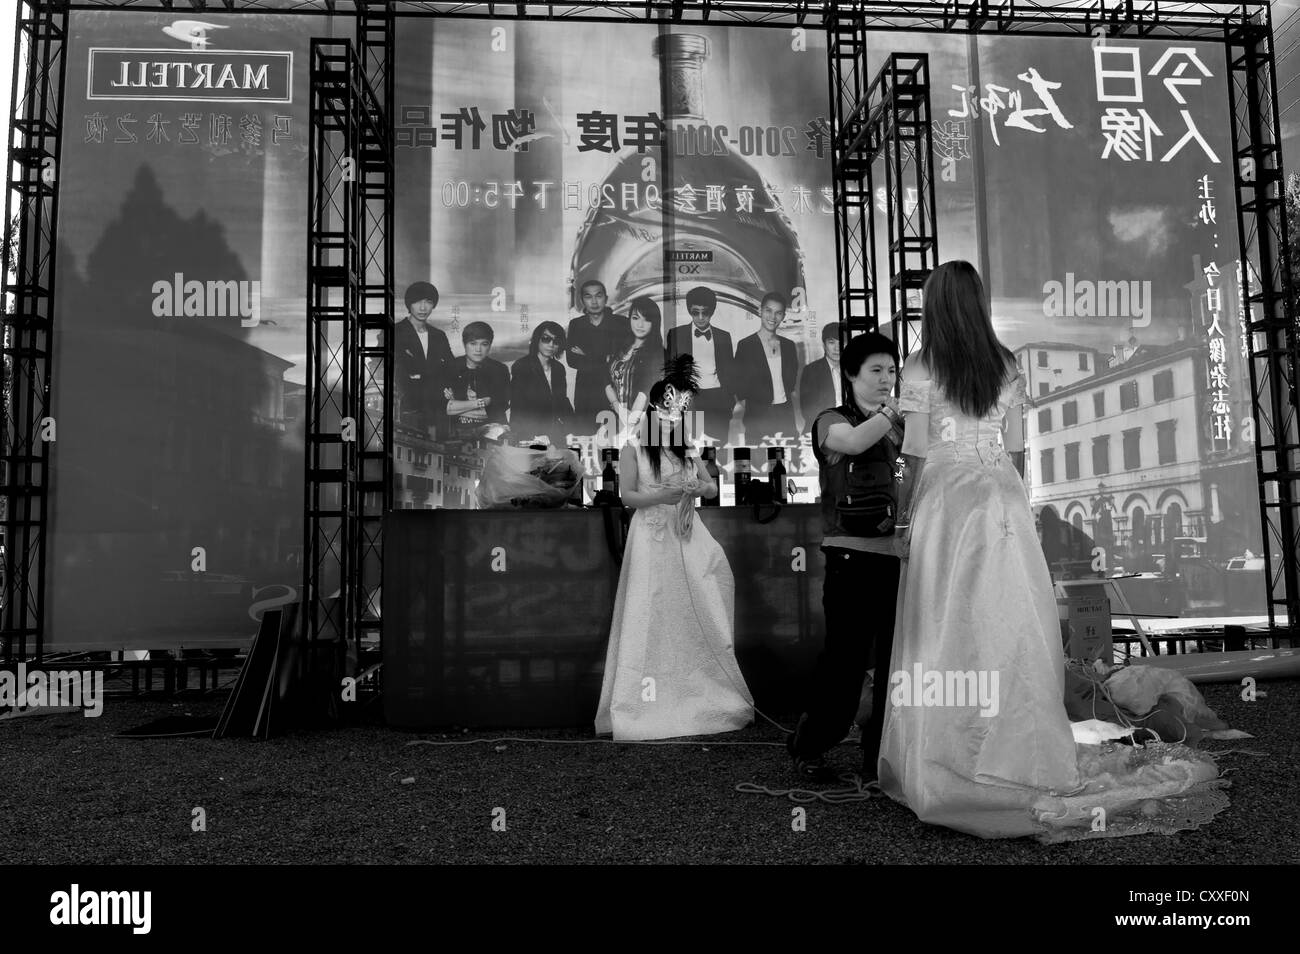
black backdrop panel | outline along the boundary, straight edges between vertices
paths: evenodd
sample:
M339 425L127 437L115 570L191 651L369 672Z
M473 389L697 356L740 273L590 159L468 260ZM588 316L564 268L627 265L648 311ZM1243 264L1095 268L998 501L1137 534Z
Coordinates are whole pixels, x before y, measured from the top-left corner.
M591 726L598 700L619 572L607 540L621 535L621 528L606 525L615 515L591 509L539 513L438 510L396 510L387 516L384 532L384 691L386 719L394 726ZM820 516L817 506L787 506L772 524L758 525L748 510L717 508L701 516L726 551L736 579L737 656L759 708L777 713L794 707L822 642Z

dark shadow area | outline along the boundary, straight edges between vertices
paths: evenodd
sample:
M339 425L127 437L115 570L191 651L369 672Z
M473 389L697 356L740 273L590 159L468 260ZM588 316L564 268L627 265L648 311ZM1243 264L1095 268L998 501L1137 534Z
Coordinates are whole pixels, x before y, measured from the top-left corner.
M82 274L67 248L60 247L55 323L54 408L58 431L54 455L51 572L50 638L58 646L104 641L104 631L140 649L183 634L187 641L246 638L255 629L249 606L270 583L297 584L302 484L286 438L301 426L301 388L283 381L292 364L249 343L238 314L158 317L154 305L162 299L156 283L251 281L221 227L201 211L188 219L166 204L152 168L141 165L117 215L89 254ZM205 550L206 572L192 571L196 546ZM75 227L76 210L65 210L64 228ZM262 596L285 595L281 585Z

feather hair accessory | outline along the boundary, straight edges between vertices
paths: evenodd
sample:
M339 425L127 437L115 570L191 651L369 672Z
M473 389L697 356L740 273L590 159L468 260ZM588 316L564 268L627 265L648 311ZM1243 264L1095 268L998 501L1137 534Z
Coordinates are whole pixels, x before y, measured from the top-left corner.
M664 386L663 395L660 402L663 415L670 420L678 419L691 402L699 387L699 376L692 356L688 354L680 354L666 360L662 382Z

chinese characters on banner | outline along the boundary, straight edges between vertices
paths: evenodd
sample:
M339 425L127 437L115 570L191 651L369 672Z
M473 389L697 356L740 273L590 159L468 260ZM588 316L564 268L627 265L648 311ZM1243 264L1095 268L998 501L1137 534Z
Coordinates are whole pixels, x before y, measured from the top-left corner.
M464 106L453 112L439 112L436 125L432 105L401 105L396 132L396 146L411 148L435 148L442 144L457 150L481 150L489 140L494 150L528 151L531 142L556 136L556 132L539 130L533 110L516 108L485 118L480 106ZM576 114L577 151L612 154L629 149L641 154L661 147L668 132L664 119L655 112L622 115L596 110ZM674 134L695 143L702 134L710 138L698 151L699 155L719 154L729 146L744 155L797 156L798 130L792 126L744 126L730 131L726 126L675 127ZM826 117L820 116L808 122L802 131L806 150L821 160L829 155L830 125ZM552 114L559 132L569 142L569 137L557 115ZM697 155L696 148L687 148L684 154Z
M1227 359L1227 341L1220 322L1223 312L1221 277L1218 265L1212 261L1201 268L1205 279L1205 302L1208 319L1207 343L1208 349L1208 385L1210 394L1211 432L1213 451L1226 451L1231 443L1232 427ZM1198 220L1207 225L1215 223L1217 213L1212 180L1207 173L1197 180Z
M1053 91L1060 89L1063 84L1045 79L1032 65L1026 71L1017 74L1017 78L1027 85L1040 104L1038 108L1024 108L1025 91L989 82L985 84L987 96L976 97L976 87L953 84L952 88L962 94L962 110L948 109L948 115L954 119L978 118L981 110L988 116L991 131L995 144L1002 145L996 120L998 115L1005 110L1011 109L1003 121L1003 129L1010 127L1041 134L1047 128L1030 120L1048 116L1061 129L1073 129L1053 97ZM1008 94L1005 102L1002 96Z
M971 158L969 147L969 127L966 121L955 121L950 119L946 122L932 124L932 147L934 153L940 160L941 181L956 182L956 165L958 161Z
M457 111L439 113L439 123L435 125L432 105L404 105L400 107L396 143L400 147L435 147L441 142L455 149L481 149L488 126L479 106L460 107ZM619 115L597 111L577 114L579 133L578 151L616 152L625 145L643 152L662 143L663 122L656 113L622 117L624 121L621 140L619 133ZM492 149L527 151L530 141L552 137L552 133L538 132L535 115L532 110L518 108L490 115Z
M1221 161L1197 127L1184 92L1184 87L1199 87L1213 75L1192 47L1169 47L1144 74L1139 47L1103 45L1093 48L1095 93L1099 104L1127 103L1105 108L1099 121L1103 139L1101 158L1128 161L1169 162L1194 143L1212 164ZM956 162L970 158L968 120L987 115L993 142L1000 147L1007 127L1040 134L1046 132L1048 120L1061 129L1074 129L1053 95L1063 84L1043 77L1033 65L1016 76L1027 88L1017 89L991 82L984 84L986 95L980 96L975 85L951 84L961 99L961 109L947 109L949 121L931 124L935 155L940 158L942 181L955 181ZM1157 76L1177 107L1182 131L1161 129L1148 110L1144 79ZM1038 106L1026 107L1026 99L1035 96ZM1000 128L997 117L1006 113ZM1172 142L1167 148L1156 140Z
M1100 126L1106 140L1101 158L1117 157L1125 161L1153 161L1153 138L1172 136L1158 127L1146 108L1140 48L1105 45L1094 48L1094 70L1098 103L1127 103L1137 106L1137 112L1126 106L1109 106L1103 113ZM1180 107L1187 106L1181 87L1189 86L1198 87L1212 75L1192 47L1169 47L1145 76L1165 75L1162 81L1167 92ZM1185 128L1180 138L1160 156L1160 162L1169 162L1194 140L1212 164L1220 161L1198 129L1189 109L1179 108L1179 116ZM1186 75L1189 66L1194 67L1200 75Z
M1236 268L1236 285L1239 303L1238 313L1240 333L1240 349L1243 366L1248 367L1250 359L1250 350L1249 331L1247 307L1251 296L1258 293L1259 285L1256 271L1252 264L1249 268L1249 282L1248 286L1243 270L1242 263L1238 260Z
M621 183L617 192L611 184L585 184L578 180L546 180L503 182L495 181L446 180L442 187L442 203L447 208L475 205L490 209L502 208L517 209L520 199L530 199L541 209L547 209L557 189L563 209L581 211L598 208L628 212L646 209L661 212L663 199L655 183ZM800 183L785 190L769 186L766 201L755 202L756 190L749 185L729 186L708 183L701 186L685 183L670 191L675 211L686 213L735 211L745 213L834 214L832 187L820 187L816 192ZM915 188L908 190L908 215L917 203ZM877 196L879 209L886 209L883 186ZM780 201L785 192L789 193L788 207ZM644 241L655 241L653 234L640 235Z
M277 115L269 117L269 123L259 114L244 114L238 117L222 113L185 112L168 118L158 111L140 120L132 112L111 116L97 111L84 115L85 131L83 144L136 144L143 140L146 144L159 145L166 143L199 144L202 134L206 134L207 145L214 147L230 146L237 140L240 148L257 149L267 144L279 146L292 140L291 116Z

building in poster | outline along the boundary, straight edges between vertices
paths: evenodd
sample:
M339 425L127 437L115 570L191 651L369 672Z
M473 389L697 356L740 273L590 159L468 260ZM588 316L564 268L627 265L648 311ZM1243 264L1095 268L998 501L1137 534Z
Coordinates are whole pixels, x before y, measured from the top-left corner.
M1027 394L1032 397L1043 397L1056 390L1095 374L1098 366L1099 353L1093 348L1073 343L1040 341L1023 345L1015 351L1018 369L1025 379Z
M1204 396L1198 344L1188 341L1161 346L1141 346L1097 371L1031 401L1028 413L1033 461L1030 483L1031 501L1036 510L1051 508L1054 515L1087 535L1108 554L1107 567L1111 570L1153 570L1152 553L1161 553L1176 536L1204 537L1206 521L1199 408Z

